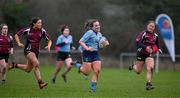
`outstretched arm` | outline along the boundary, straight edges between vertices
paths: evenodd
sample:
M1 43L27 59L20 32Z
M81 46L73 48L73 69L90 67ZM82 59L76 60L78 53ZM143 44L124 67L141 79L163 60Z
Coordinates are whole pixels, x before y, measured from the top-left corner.
M92 47L88 47L84 42L80 41L79 42L79 43L82 47L88 51L93 51L93 48Z
M24 44L21 43L20 40L19 36L16 34L15 35L15 39L19 47L24 47Z
M52 41L50 40L48 40L48 45L45 47L49 52L52 44Z

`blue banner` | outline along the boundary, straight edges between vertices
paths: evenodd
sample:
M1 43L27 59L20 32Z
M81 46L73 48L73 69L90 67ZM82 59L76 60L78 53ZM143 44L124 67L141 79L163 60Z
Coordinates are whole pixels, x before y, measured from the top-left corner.
M158 15L156 19L156 23L158 27L162 37L168 50L173 62L175 62L175 53L174 38L174 31L172 21L168 15L164 14L159 14L161 15Z

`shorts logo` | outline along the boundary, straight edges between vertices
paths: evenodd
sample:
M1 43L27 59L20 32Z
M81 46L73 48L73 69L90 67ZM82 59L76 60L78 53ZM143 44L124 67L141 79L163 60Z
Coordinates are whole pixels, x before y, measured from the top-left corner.
M141 60L141 58L139 57L136 58L139 60Z

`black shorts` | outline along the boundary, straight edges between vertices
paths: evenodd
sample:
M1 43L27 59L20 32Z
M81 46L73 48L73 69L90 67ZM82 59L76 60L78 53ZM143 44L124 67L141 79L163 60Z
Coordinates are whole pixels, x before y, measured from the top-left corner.
M8 63L9 53L6 54L0 53L0 60L5 59L5 62Z
M144 60L148 57L152 57L150 55L141 53L139 52L137 52L136 57L137 60L140 61L146 61Z
M65 61L66 59L71 57L70 52L61 52L60 50L57 54L57 61Z
M26 56L31 52L33 51L27 50L29 51L25 50L24 51L24 55ZM32 52L35 53L37 59L39 57L39 53Z
M83 62L90 62L97 61L101 61L100 57L97 51L83 51Z

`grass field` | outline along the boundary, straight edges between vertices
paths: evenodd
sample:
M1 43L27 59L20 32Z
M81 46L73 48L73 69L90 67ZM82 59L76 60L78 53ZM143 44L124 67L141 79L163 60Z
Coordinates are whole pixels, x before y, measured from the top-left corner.
M83 80L83 77L79 74L77 73L77 69L73 68L71 72L68 75L68 83L64 83L59 73L56 84L51 84L51 77L54 70L54 66L41 66L41 70L43 79L49 83L48 87L42 90L39 89L35 80L35 78L33 72L29 73L26 73L20 70L13 70L7 73L7 80L5 85L0 85L0 97L180 97L180 72L176 71L175 72L171 71L161 71L157 74L154 74L153 83L155 87L155 89L148 91L145 90L145 71L140 75L138 75L133 72L129 72L128 70L124 70L108 68L102 68L102 69L98 83L97 90L95 93L90 93L89 90L89 85L90 79L86 80Z

